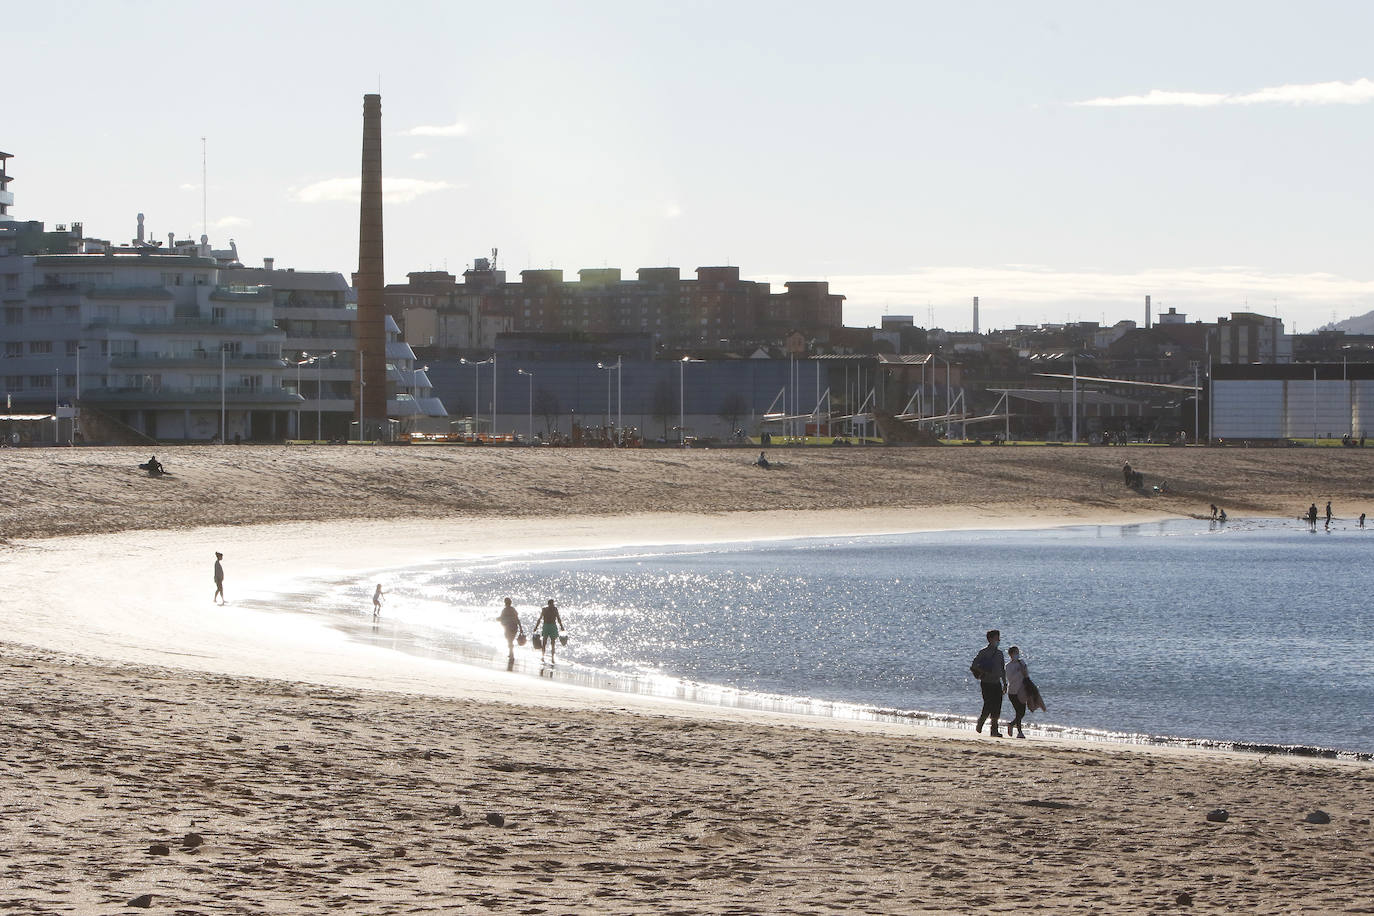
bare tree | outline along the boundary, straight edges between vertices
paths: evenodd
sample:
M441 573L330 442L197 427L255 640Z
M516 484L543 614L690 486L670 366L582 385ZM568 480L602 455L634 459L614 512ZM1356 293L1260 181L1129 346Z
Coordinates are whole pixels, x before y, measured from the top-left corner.
M663 437L666 442L668 436L668 425L669 419L678 416L678 403L673 396L672 388L666 380L660 379L654 389L652 401L652 417L663 422Z
M743 417L748 413L749 405L743 396L736 392L725 396L720 405L717 412L718 417L728 426L730 435L733 437Z
M533 402L533 411L544 419L544 434L547 439L551 430L557 428L557 423L561 416L561 405L557 395L542 386L536 389Z

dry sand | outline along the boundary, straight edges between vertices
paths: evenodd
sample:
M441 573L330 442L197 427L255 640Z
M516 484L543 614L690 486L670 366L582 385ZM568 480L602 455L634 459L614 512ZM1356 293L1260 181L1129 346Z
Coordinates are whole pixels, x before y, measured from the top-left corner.
M235 606L244 596L280 594L299 575L340 576L443 557L576 546L910 530L956 524L994 527L1195 514L1214 501L1236 514L1295 515L1313 500L1354 516L1368 495L1369 461L1359 450L988 449L773 451L781 470L749 469L750 453L234 447L162 451L173 476L153 481L132 470L147 454L119 449L0 452L0 607L10 639L1 652L0 907L23 912L108 913L147 893L153 910L181 913L613 912L617 913L1048 912L1374 912L1374 767L1365 764L982 738L966 732L772 715L641 699L359 646L319 620ZM1148 499L1119 485L1126 459L1179 495ZM230 607L209 605L211 549L225 550ZM1213 807L1230 811L1225 824L1204 819ZM1305 821L1318 808L1331 823Z

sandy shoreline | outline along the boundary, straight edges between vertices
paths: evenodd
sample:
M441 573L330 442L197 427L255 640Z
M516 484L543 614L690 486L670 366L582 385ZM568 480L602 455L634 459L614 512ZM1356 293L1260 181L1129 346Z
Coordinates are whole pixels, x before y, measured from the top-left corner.
M1189 896L1191 911L1374 911L1365 876L1374 860L1374 768L1366 764L1090 746L1058 741L999 743L960 732L693 706L569 686L358 645L321 621L234 606L242 597L273 593L304 576L348 576L440 558L535 550L938 529L1136 521L1192 512L1199 492L1147 500L1110 482L1120 454L1068 453L1053 469L988 449L865 454L838 471L827 454L779 453L791 476L748 477L739 454L485 452L472 463L450 456L315 450L310 493L328 521L304 521L301 478L272 471L284 449L221 449L166 452L175 490L125 472L126 450L79 450L69 459L0 456L11 478L44 484L0 497L6 640L0 659L8 701L0 709L9 736L0 791L7 853L0 902L35 912L111 912L143 892L165 911L305 913L330 908L353 912L778 912L1161 911ZM1340 507L1367 497L1364 456L1319 461L1315 479L1296 479L1291 452L1258 470L1254 453L1148 449L1179 482L1226 474L1231 488L1275 486L1248 503L1257 515L1300 510L1320 485ZM212 550L225 550L230 608L209 605ZM415 497L395 481L408 478L420 492L448 483L418 519L401 520ZM458 491L486 494L482 512L459 512ZM874 506L874 475L906 480ZM206 838L195 851L179 846L188 831ZM1226 807L1228 822L1207 823L1205 813ZM1318 808L1331 823L1305 821Z

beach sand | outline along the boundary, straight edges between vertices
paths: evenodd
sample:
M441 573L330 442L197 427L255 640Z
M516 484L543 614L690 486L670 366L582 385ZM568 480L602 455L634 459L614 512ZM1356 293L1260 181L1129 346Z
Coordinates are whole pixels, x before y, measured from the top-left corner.
M324 620L291 613L290 586L304 577L349 578L432 559L572 547L1141 519L1199 513L1215 501L1234 514L1294 515L1314 500L1349 518L1368 495L1369 463L1358 450L1045 449L773 450L781 471L751 470L749 453L234 447L161 451L172 477L152 481L131 469L147 455L118 448L0 454L7 485L0 497L3 726L0 779L0 906L22 912L108 913L147 893L153 910L178 913L445 912L573 913L1078 912L1374 912L1374 766L1358 763L977 736L968 731L799 717L654 700L412 656L351 640ZM1167 478L1174 497L1145 498L1120 486L1121 461ZM216 549L226 552L228 607L211 605L210 565ZM1205 819L1215 807L1230 812L1224 824Z

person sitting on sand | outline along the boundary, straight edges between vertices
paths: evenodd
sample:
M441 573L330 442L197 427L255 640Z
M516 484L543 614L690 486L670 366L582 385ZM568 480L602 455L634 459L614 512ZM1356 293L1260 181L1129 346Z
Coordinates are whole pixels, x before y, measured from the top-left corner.
M542 608L537 623L542 641L541 658L541 663L547 651L551 665L555 662L556 648L563 623L558 609L555 605L553 600L549 599L546 606Z
M164 473L163 465L157 460L155 455L152 455L146 463L140 464L138 468L146 470L150 476L158 476Z
M513 606L511 598L507 597L497 619L503 626L506 640L508 644L508 660L514 660L514 646L517 635L523 636L523 626L517 611Z
M763 451L761 451L757 460L754 462L755 466L765 469L771 468L771 465Z

